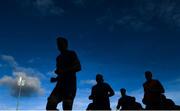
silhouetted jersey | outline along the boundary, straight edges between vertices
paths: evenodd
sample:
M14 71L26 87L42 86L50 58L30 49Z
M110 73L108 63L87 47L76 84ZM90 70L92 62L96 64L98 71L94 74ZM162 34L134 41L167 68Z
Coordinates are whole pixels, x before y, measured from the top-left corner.
M161 94L164 93L164 89L160 82L157 80L150 80L152 81L147 81L143 84L144 90L144 94L143 103L147 105L148 109L150 108L151 109L158 109L156 108L160 107L161 103Z
M114 92L112 88L111 88L109 84L105 83L98 83L100 84L95 84L97 85L93 86L92 91L90 97L91 98L93 99L93 103L95 108L95 110L108 110L112 109L110 107L109 94L114 94Z
M122 97L118 100L118 104L116 108L119 109L120 109L121 106L121 110L129 110L133 109L131 108L133 100L131 96L128 96L126 95Z
M77 65L80 66L80 63L78 58L75 52L73 51L71 51L67 50L66 52L62 53L57 57L56 62L56 66L57 70L60 69L64 70L66 72L63 74L59 74L60 78L58 82L61 82L59 83L62 88L59 89L63 89L62 92L63 96L65 99L68 98L74 98L76 94L76 72L73 72L69 70L73 67L76 67Z

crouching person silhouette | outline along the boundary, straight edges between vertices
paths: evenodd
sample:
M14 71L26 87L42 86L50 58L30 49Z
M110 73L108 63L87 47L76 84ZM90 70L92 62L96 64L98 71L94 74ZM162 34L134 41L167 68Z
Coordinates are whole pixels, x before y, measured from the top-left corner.
M51 82L57 82L55 87L52 92L48 98L47 104L46 106L46 110L57 110L57 106L61 101L62 103L63 110L72 110L73 103L76 93L76 72L80 71L81 70L81 66L78 58L75 52L73 51L68 50L68 42L65 38L59 37L57 39L57 46L59 51L61 52L59 56L57 56L56 61L56 68L55 72L57 75L57 77L55 78L51 78Z
M113 96L114 94L114 92L110 85L104 82L103 76L101 74L97 74L96 76L96 80L97 84L92 87L91 96L90 94L89 99L93 100L93 103L90 103L87 109L88 110L111 110L110 106L110 102L109 97Z
M131 110L143 110L143 108L141 104L137 102L136 103L136 98L134 97L132 97L132 101Z
M126 89L124 88L122 88L120 89L121 97L118 101L118 103L116 109L119 110L121 106L121 110L142 110L143 109L140 103L136 102L136 101L135 97L129 96L126 94Z

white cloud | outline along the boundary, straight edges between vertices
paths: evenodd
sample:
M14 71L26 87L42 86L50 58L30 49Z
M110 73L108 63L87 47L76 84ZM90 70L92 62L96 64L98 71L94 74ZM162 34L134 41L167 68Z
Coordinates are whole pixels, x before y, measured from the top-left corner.
M39 79L39 78L31 76L28 76L27 73L23 72L13 72L13 76L6 76L6 75L1 78L0 79L0 85L6 86L6 87L10 88L10 92L12 96L17 97L19 92L19 87L17 83L19 79L19 77L22 77L24 81L25 79L25 84L26 85L22 86L22 91L21 96L26 96L24 97L32 96L34 94L42 95L44 93L44 89L41 87L41 83Z
M6 55L2 55L1 58L1 59L9 64L13 69L12 69L13 71L12 76L8 76L6 75L1 78L0 79L0 85L6 86L6 87L10 88L10 92L12 96L17 96L18 94L19 88L17 84L17 82L20 76L25 80L25 86L22 87L22 96L30 96L34 94L39 94L39 95L43 94L44 90L41 85L41 81L40 81L39 77L43 77L45 76L38 71L34 69L30 68L26 68L18 65L18 64L15 60L13 56Z
M19 72L23 72L29 74L27 75L37 76L43 78L45 78L45 76L37 70L34 69L29 67L25 67L19 66L19 65L16 61L14 57L9 55L1 55L0 58L1 60L7 62L9 66L10 65L13 69L13 71Z

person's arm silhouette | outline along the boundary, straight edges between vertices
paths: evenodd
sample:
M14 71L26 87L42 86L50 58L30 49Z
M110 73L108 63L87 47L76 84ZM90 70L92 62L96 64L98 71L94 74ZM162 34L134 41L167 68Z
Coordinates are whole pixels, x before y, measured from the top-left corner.
M108 90L108 96L110 97L114 95L114 92L110 85L107 84Z
M94 87L92 87L91 94L89 97L90 101L91 100L95 99L95 92L96 92Z
M119 110L121 105L122 105L122 100L120 99L119 98L118 103L116 107L116 110Z
M50 82L53 83L58 81L62 75L63 73L64 75L64 70L61 69L61 65L59 61L60 57L59 55L56 59L56 70L53 72L58 75L56 76L58 77L51 77Z

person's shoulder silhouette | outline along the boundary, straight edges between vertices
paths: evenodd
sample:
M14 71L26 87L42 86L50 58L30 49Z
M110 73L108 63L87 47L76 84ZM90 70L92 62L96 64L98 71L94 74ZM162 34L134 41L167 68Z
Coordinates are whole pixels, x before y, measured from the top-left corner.
M104 98L107 98L114 95L114 92L110 85L108 83L104 82L103 76L101 74L97 74L96 78L97 84L92 87L92 91L95 91L93 92L97 99L98 98L102 98L100 97Z
M143 85L144 89L145 92L156 93L164 93L165 91L163 86L162 85L159 80L156 80L152 78L152 72L150 71L146 71L145 74L146 81Z
M132 97L132 103L130 107L131 107L131 110L142 110L143 108L141 104L137 102L136 103L136 98L134 97Z
M93 104L94 104L96 110L110 110L110 104L109 97L113 96L114 95L114 91L113 90L109 84L104 82L103 76L101 74L97 74L96 76L96 80L97 84L92 87L91 96L90 94L89 99L92 99L93 100Z

